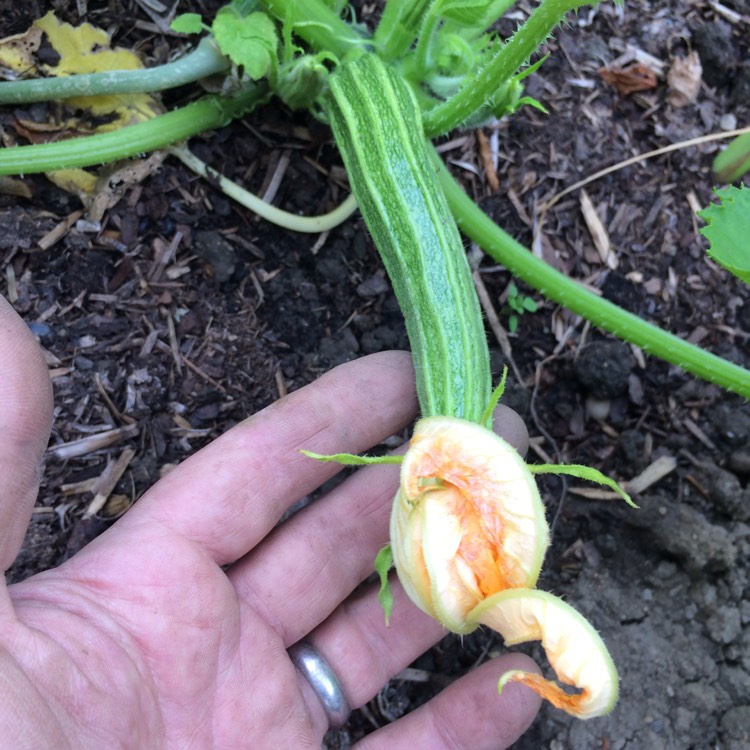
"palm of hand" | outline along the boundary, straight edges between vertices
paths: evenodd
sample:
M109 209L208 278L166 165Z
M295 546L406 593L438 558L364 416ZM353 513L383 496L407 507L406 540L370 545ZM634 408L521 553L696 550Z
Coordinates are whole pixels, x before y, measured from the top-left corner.
M281 526L274 528L285 509L336 473L335 465L314 463L297 452L301 447L322 453L362 451L405 426L416 409L407 355L391 353L367 358L338 369L234 428L181 465L151 489L124 518L63 566L0 592L0 734L13 742L7 747L144 748L319 748L328 724L320 702L289 660L286 648L307 637L334 667L353 706L369 701L386 681L442 636L441 627L412 606L396 583L394 617L386 628L373 587L356 588L372 570L372 561L388 535L388 510L397 480L396 466L374 466L358 472ZM36 467L44 449L50 416L49 382L34 340L0 297L0 347L10 354L0 362L0 469L7 480L0 492L0 556L6 568L18 549L37 488ZM506 747L527 727L539 704L525 688L507 689L499 699L493 686L504 669L529 666L524 657L508 656L482 666L415 712L363 740L360 747Z

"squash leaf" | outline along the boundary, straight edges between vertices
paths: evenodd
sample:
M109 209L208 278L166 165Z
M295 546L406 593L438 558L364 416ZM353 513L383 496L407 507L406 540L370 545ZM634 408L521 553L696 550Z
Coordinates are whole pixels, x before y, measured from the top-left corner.
M212 32L222 53L231 59L234 64L243 68L246 75L256 81L274 71L278 41L278 36L275 25L269 16L261 12L254 12L243 16L238 8L231 4L220 9L212 25Z
M170 26L175 32L187 34L195 34L199 33L204 29L202 17L199 13L184 13L174 18Z
M714 191L721 203L713 203L697 214L708 223L699 230L709 241L710 245L708 252L712 259L746 283L750 285L750 188L744 186L740 188L732 186Z

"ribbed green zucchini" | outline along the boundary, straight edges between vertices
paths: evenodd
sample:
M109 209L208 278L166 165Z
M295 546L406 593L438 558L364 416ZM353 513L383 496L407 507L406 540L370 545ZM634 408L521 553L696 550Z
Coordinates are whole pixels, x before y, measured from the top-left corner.
M463 244L427 155L419 107L409 87L376 56L367 54L339 66L330 77L330 94L327 110L337 145L341 151L355 197L382 258L405 317L414 360L420 404L424 416L448 415L479 422L490 395L489 359L482 318Z

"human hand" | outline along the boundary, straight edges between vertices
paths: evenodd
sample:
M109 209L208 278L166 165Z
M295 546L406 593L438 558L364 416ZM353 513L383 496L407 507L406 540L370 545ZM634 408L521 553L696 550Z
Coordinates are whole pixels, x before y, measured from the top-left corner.
M389 508L398 482L398 466L365 467L277 528L281 513L333 475L339 467L310 460L297 452L302 448L325 454L364 451L408 424L417 409L409 355L385 352L344 365L243 422L181 464L153 487L122 519L62 566L0 591L0 746L4 748L255 748L319 748L330 723L314 690L291 663L286 650L304 637L330 663L351 706L364 705L391 678L444 635L443 627L414 607L394 580L395 601L390 627L386 627L374 587L356 587L370 574L376 553L387 540ZM0 557L6 570L19 549L38 488L38 470L51 422L51 390L45 364L29 330L0 296ZM358 748L506 748L526 729L538 709L539 699L525 687L511 684L497 696L498 676L510 669L534 669L524 655L509 654L490 661L459 680L421 708L361 740ZM518 444L526 438L517 418L506 422L505 438Z

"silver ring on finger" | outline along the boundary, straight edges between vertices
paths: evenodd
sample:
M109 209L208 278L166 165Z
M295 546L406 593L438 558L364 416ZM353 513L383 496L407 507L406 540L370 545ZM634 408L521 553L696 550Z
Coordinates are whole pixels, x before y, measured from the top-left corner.
M322 705L328 718L331 727L338 727L343 725L348 719L351 712L351 708L339 681L329 663L308 642L300 641L289 648L288 653L291 661L302 675L306 678Z

